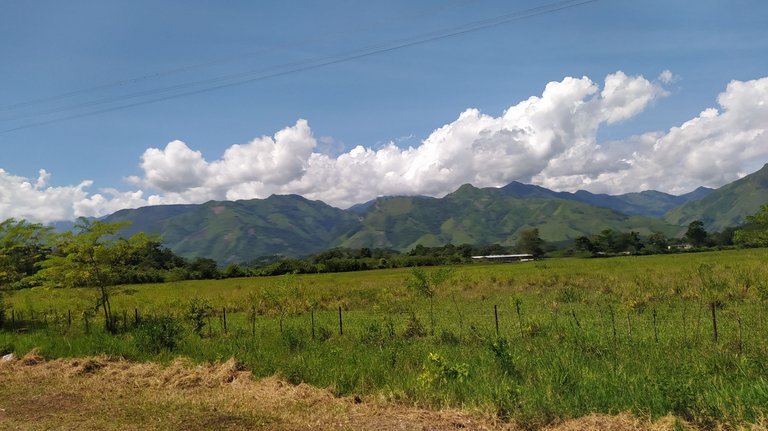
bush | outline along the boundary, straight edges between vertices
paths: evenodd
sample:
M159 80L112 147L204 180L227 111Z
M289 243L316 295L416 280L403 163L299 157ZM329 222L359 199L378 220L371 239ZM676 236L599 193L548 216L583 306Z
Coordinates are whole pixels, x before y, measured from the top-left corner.
M423 337L427 335L425 328L422 324L418 319L415 314L411 314L411 315L406 324L406 327L403 333L403 338L408 338Z
M195 297L191 299L188 305L186 315L187 320L191 322L193 332L199 336L202 336L202 332L206 324L206 320L211 314L213 310L211 305L207 300Z
M306 343L306 335L300 329L293 326L289 326L285 328L283 334L283 338L291 352L295 352L303 349Z
M183 333L183 329L181 323L176 319L170 316L148 317L141 321L135 331L135 339L138 347L143 351L154 353L159 353L164 350L170 351L174 351L180 343Z

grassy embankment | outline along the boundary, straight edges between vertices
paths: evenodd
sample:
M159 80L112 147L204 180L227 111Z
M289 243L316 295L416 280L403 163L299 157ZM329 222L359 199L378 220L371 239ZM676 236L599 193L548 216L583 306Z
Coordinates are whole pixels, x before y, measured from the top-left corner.
M602 259L563 259L531 263L456 267L451 279L436 290L434 329L430 322L428 301L407 289L408 269L291 277L238 279L116 287L112 304L123 332L115 336L104 333L97 314L90 318L86 335L83 315L93 313L95 292L88 289L16 291L11 297L17 327L27 326L26 332L0 331L0 348L23 354L37 346L45 357L79 357L104 353L133 360L169 362L179 355L203 362L235 358L257 377L279 374L289 381L330 388L335 394L368 396L426 406L457 406L485 410L528 426L538 426L558 419L578 417L594 412L613 414L625 411L654 418L670 413L699 425L756 423L765 419L768 394L768 249L696 254ZM183 322L183 332L170 341L179 341L173 349L152 350L162 344L162 330L133 327L134 308L143 316L174 316L172 323ZM215 314L198 337L185 318L193 298L211 303ZM343 313L343 335L339 334L338 307ZM226 308L227 332L223 328L222 309ZM311 336L313 308L315 338ZM494 309L498 312L498 337Z

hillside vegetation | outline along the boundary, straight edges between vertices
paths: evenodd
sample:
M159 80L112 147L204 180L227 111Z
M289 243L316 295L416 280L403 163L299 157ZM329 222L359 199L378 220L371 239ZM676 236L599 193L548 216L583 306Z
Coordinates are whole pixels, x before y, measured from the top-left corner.
M759 210L761 205L768 203L768 165L765 165L762 169L724 186L710 193L700 200L687 203L668 212L663 219L669 223L679 225L686 225L695 220L701 220L707 229L716 230L722 230L731 226L736 226L744 222L747 216L753 214Z

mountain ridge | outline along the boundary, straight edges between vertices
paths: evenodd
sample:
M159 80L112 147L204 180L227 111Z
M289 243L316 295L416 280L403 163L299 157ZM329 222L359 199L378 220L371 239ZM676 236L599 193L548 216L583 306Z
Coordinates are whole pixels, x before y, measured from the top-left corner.
M467 183L441 198L422 196L383 196L344 210L297 195L273 195L267 198L235 201L211 201L201 204L154 206L119 211L105 218L106 222L129 221L134 223L123 232L129 234L142 231L161 235L166 246L184 257L210 257L222 264L246 262L268 255L304 256L334 247L409 249L417 245L433 246L454 243L513 245L522 230L537 228L543 240L554 242L569 241L583 235L597 234L603 230L636 231L643 235L659 231L668 236L683 235L687 222L685 217L671 217L679 208L698 207L699 202L719 202L726 196L741 193L743 186L735 192L729 184L716 190L700 187L679 197L654 190L619 195L594 194L586 191L556 192L540 186L512 182L502 187L479 188ZM731 184L761 178L750 190L764 191L768 202L768 164L765 175L752 174ZM750 213L739 213L727 220L735 220ZM739 211L745 211L752 206L739 205ZM701 213L713 221L718 217Z

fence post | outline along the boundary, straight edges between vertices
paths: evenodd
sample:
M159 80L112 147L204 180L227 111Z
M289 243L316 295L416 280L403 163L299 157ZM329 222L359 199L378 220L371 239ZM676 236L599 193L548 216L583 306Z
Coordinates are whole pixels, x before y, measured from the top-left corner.
M712 301L711 304L711 311L713 327L713 338L715 343L719 342L718 341L717 319L716 316L716 305L714 301Z
M255 306L252 306L251 322L252 336L255 336L256 330L256 310Z
M341 306L338 307L339 321L339 335L343 335L343 328L342 311Z
M222 313L223 319L223 326L224 332L226 335L227 331L227 322L226 311L226 307L222 307L223 315Z
M575 312L575 310L571 309L571 314L575 322L576 326L580 329L581 329L581 325L579 321Z
M498 305L494 304L494 310L495 324L496 336L499 337L499 322L498 317L497 306Z
M139 314L137 308L134 308L134 324L137 325L139 324Z
M616 331L615 314L613 308L611 304L609 304L609 309L611 318L612 328L612 333L614 342L615 344L616 338Z
M71 321L72 323L71 316L71 309L68 309L67 326L69 329L71 326Z

